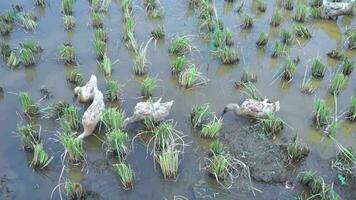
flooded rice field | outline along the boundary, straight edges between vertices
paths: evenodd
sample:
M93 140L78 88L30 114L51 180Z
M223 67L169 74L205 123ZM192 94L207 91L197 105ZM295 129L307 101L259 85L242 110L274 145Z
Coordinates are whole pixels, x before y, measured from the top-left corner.
M356 95L356 72L347 73L345 66L356 65L356 21L353 15L338 16L337 20L317 19L318 7L311 6L314 1L262 0L241 1L205 0L111 0L46 0L41 7L42 1L18 0L9 1L1 0L0 4L1 22L1 42L0 93L0 199L267 199L356 199L356 153L356 131L356 104L355 97L353 114L350 99ZM113 118L114 122L106 122L103 115L111 108L117 108L119 115L132 116L137 102L156 101L160 98L162 103L174 100L164 127L148 119L123 126L121 117ZM85 85L93 74L97 79L97 88L91 89L92 93L104 95L105 109L97 116L89 119L89 123L99 116L101 121L90 136L80 139L74 138L83 132L82 115L95 103L79 103L73 88ZM257 119L245 116L242 110L222 114L228 104L242 104L248 98L273 107L271 111ZM34 163L34 153L42 145L48 156L42 162ZM108 137L115 134L124 137L126 132L128 136L110 150ZM118 101L114 88L112 96L108 91L108 80L117 81L120 89ZM70 109L53 109L59 101L68 103L76 114L70 115ZM29 141L24 141L25 131L40 132L40 136L30 135ZM247 72L256 76L255 80L240 80ZM218 141L225 146L222 150L211 150ZM196 106L201 106L195 114L196 118L190 114ZM151 32L160 26L164 31L164 37L161 31ZM212 113L203 114L205 108L209 108ZM157 136L160 130L169 136ZM34 102L27 101L25 91ZM21 131L27 123L33 126L26 129ZM163 156L168 157L165 166ZM333 55L327 54L336 49Z

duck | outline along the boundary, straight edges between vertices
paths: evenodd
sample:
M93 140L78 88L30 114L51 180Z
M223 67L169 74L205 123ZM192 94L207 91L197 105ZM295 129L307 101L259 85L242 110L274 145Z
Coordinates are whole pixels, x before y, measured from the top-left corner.
M326 17L333 19L332 18L338 19L338 16L344 15L348 15L352 14L354 4L355 0L351 0L350 2L328 2L327 0L323 0L323 4Z
M280 110L280 105L279 101L272 103L267 99L265 99L262 101L257 100L253 99L246 99L241 105L235 104L228 104L226 105L222 114L223 115L228 112L232 111L235 115L248 116L256 118L265 118L270 113L274 113Z
M88 82L84 85L80 87L80 86L74 88L74 92L76 96L77 95L78 98L80 103L85 103L91 100L93 100L95 94L94 89L97 88L97 79L95 75L91 75L91 76Z

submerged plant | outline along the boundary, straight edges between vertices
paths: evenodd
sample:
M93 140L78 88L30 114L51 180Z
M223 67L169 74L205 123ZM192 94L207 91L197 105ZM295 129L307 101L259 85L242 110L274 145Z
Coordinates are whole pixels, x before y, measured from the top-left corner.
M294 163L299 161L305 157L309 154L309 149L306 144L304 144L300 143L297 139L297 136L294 136L289 143L287 147L288 157L288 159L290 163Z
M147 49L149 44L151 40L149 40L144 47L143 44L142 44L135 57L134 62L133 69L135 74L141 76L145 74L147 70L148 61L147 56Z
M78 86L82 83L83 79L83 77L79 70L75 69L73 70L69 73L69 74L67 78L68 81L72 83L76 86Z
M258 39L256 43L257 46L261 47L265 47L268 42L268 34L265 32L261 32Z
M64 43L66 44L61 45L59 49L59 53L61 58L65 63L66 64L74 64L76 60L74 47L69 43Z
M63 19L64 29L67 30L71 30L75 27L76 23L75 21L75 17L71 15L63 15Z
M351 105L349 111L349 115L348 113L349 117L348 117L351 121L355 121L356 119L356 96L352 96L351 99Z
M63 112L62 119L68 122L72 130L76 130L79 129L80 123L80 113L79 108L76 107L72 105L71 105L64 107Z
M179 164L179 151L174 149L175 148L171 147L166 150L165 150L158 155L158 162L160 166L162 173L165 179L175 179L177 176Z
M293 19L298 22L304 22L307 16L308 8L306 5L302 4L298 4L296 11L294 15Z
M154 39L159 40L157 39L161 39L165 37L165 32L162 26L158 26L158 27L151 31L151 35Z
M230 47L225 47L227 46L220 48L219 48L214 52L220 59L223 64L233 64L237 62L239 62L240 59L238 54L236 50Z
M202 105L193 107L193 108L190 115L190 119L191 123L194 128L199 128L203 126L207 121L211 114L210 108L209 104L204 104Z
M122 128L124 119L124 114L117 109L115 108L108 108L107 110L106 108L102 114L101 121L104 125L107 131L110 132L123 129Z
M23 112L27 114L28 116L32 116L36 115L39 111L39 106L35 103L33 101L30 96L27 92L20 92L19 95L20 100L23 110Z
M307 39L311 38L312 36L308 28L303 25L304 24L298 24L300 25L296 25L294 26L295 34L299 37Z
M106 87L108 98L111 101L116 101L120 99L120 86L118 82L114 80L108 79L110 80L106 80Z
M34 145L38 143L40 139L40 135L39 130L40 132L40 126L32 123L29 123L22 126L18 126L18 133L19 135L24 149L29 150L33 150L35 146Z
M322 62L320 57L317 57L313 59L312 64L311 70L312 74L313 77L316 78L323 78L326 70L326 67Z
M272 113L268 113L265 119L259 119L260 122L264 132L269 135L273 135L274 136L278 134L282 131L284 127L284 123L281 118L280 118L276 116Z
M284 46L280 41L276 40L272 49L272 57L277 57L283 54L284 48Z
M191 42L188 38L187 36L179 36L172 39L171 45L169 49L169 53L174 55L181 56L182 56L187 53L191 51L193 47L192 48Z
M331 81L331 83L329 89L330 94L334 95L338 95L341 91L346 86L347 80L348 78L341 72L337 71Z
M107 151L110 152L114 153L116 156L117 154L120 159L123 159L126 155L128 151L127 144L128 140L128 136L127 133L120 130L116 130L106 133L106 141Z
M79 183L74 182L70 181L67 181L64 186L66 194L69 198L70 199L75 200L79 200L84 199L85 195L85 192L81 184Z
M132 168L124 163L119 163L121 164L115 164L113 165L117 174L120 178L122 184L125 190L126 189L131 189L133 187L134 175Z
M283 19L283 16L282 15L278 9L276 9L273 13L272 15L270 24L275 27L279 26L281 23Z
M142 81L141 86L141 92L143 96L147 98L151 96L153 91L156 87L156 79L149 77L147 77Z
M342 71L345 76L349 76L352 72L355 67L355 61L352 61L354 60L347 58L349 57L345 57L342 64Z
M32 168L38 169L42 169L49 165L50 162L52 161L53 157L49 157L47 153L46 153L44 149L43 144L39 143L38 144L34 144L34 153L33 158L30 165L31 165Z
M218 135L222 127L222 120L215 117L212 121L206 124L204 124L200 134L202 137L211 138L216 138Z
M314 117L314 121L317 127L323 127L329 124L330 119L332 114L330 109L327 105L325 101L321 99L316 99L314 102L314 112L313 110Z
M179 56L177 57L176 57L171 67L171 70L172 74L178 74L182 72L186 67L188 63L188 62L185 56Z
M288 59L284 62L283 69L283 76L282 74L283 79L287 80L288 81L292 80L293 78L293 76L296 70L296 65L294 61L290 58L286 58Z
M104 53L102 63L101 61L100 66L105 76L111 76L112 68L112 63L110 59L107 55L108 54Z
M70 135L61 135L60 138L62 144L65 150L65 154L70 162L76 164L81 162L84 157L83 140L81 139L79 139Z

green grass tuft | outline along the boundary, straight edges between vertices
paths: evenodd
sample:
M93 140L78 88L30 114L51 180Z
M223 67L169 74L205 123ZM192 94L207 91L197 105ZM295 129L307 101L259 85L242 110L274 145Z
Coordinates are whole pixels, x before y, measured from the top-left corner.
M141 93L144 97L148 98L153 95L152 94L153 90L156 88L156 84L157 80L153 78L149 77L146 77L141 83Z
M355 121L356 119L356 96L352 96L351 99L351 105L349 111L349 118L351 121Z
M62 14L68 15L72 15L73 13L73 6L75 2L75 0L61 0L61 8Z
M190 115L190 119L191 123L194 128L199 128L203 126L203 124L205 124L209 118L211 114L210 108L209 104L204 104L202 105L193 107L192 111Z
M75 69L71 71L68 75L67 79L68 81L76 86L82 85L81 84L83 80L83 77L79 70L77 69Z
M356 47L356 30L352 30L348 32L347 35L348 45L349 49L355 49Z
M330 120L332 116L331 110L327 105L325 101L321 99L316 99L314 102L314 112L313 110L314 117L314 121L317 127L324 127L329 124Z
M258 39L256 43L257 46L261 47L265 47L267 45L268 41L268 34L265 32L261 32Z
M251 28L252 28L253 24L253 20L252 16L246 13L244 15L243 13L242 22L242 26L241 24L242 28L246 29Z
M69 43L65 43L59 47L59 54L61 58L64 62L66 64L74 64L76 61L75 51L73 46Z
M320 57L317 57L313 59L312 64L311 70L312 74L313 77L319 79L319 78L323 78L325 74L326 68L326 67L322 62Z
M171 67L171 70L172 74L176 74L176 75L181 73L186 68L188 64L188 62L185 56L180 56L176 57Z
M102 41L103 40L94 39L94 42L93 43L96 56L96 57L98 60L102 60L104 56L107 52L107 46L106 42Z
M106 133L106 141L107 151L119 156L117 157L121 160L123 160L124 159L128 152L127 143L128 141L128 137L127 133L120 130L116 130Z
M288 157L288 159L290 163L294 163L298 162L308 155L309 153L309 149L307 145L305 144L300 143L297 139L297 136L294 136L289 143L287 147Z
M282 74L283 79L287 80L288 81L292 80L295 72L296 70L296 65L294 61L290 58L287 58L285 62L284 61L283 70L283 76Z
M308 8L305 4L299 3L301 4L298 4L296 11L295 11L293 19L298 22L304 22L307 16L308 12Z
M119 163L121 164L114 164L113 166L117 174L120 178L122 184L125 190L126 189L130 189L133 187L134 175L132 168L124 163Z
M114 80L108 79L110 80L106 80L106 89L109 101L118 101L120 98L120 86L118 82Z
M75 27L76 23L75 21L75 17L71 15L63 15L63 19L64 29L67 30L71 30Z
M238 53L237 52L234 48L228 47L224 46L226 47L219 48L215 51L214 52L215 55L218 56L223 64L233 64L239 62L240 58Z
M349 76L352 72L355 67L355 61L352 60L352 59L345 57L342 64L342 71L345 76Z
M218 141L217 139L213 141L210 145L210 150L213 155L219 155L223 153L224 151L224 147L223 143L219 140Z
M30 164L32 168L37 169L42 169L48 166L52 160L53 158L54 157L49 157L47 153L46 153L44 149L43 144L39 143L34 145L34 153L33 158Z
M281 41L282 43L287 45L291 44L292 40L292 36L290 32L285 29L282 29L281 34Z
M165 150L158 155L158 162L160 166L164 179L175 179L177 176L179 164L179 153L178 151L173 149L174 148L168 148L168 150Z
M18 131L18 135L19 135L23 146L25 150L34 150L34 145L40 142L40 135L39 130L40 132L40 126L36 124L30 123L29 123L22 126L19 126L17 127Z
M284 50L284 46L280 41L276 40L272 48L272 55L270 55L274 58L275 58L283 54Z
M274 136L273 137L278 134L282 131L284 127L284 123L281 118L280 118L276 116L272 113L268 113L266 118L260 119L259 120L263 129L264 133L270 135Z
M222 120L215 117L212 121L208 123L203 125L200 136L203 137L210 138L214 138L218 137L220 131L222 127Z
M124 127L122 127L124 119L124 113L115 108L108 108L107 110L106 108L102 114L101 122L103 123L107 131L110 132L120 130Z
M339 95L339 94L345 87L347 83L348 78L341 72L337 71L334 75L334 76L331 81L331 83L329 89L329 93L333 95Z
M65 184L64 189L65 187L65 192L69 199L76 200L80 200L85 198L85 192L81 184L79 183L68 181Z
M172 39L171 45L169 49L169 53L173 55L182 56L187 53L191 51L193 47L192 48L191 41L186 37L188 36L179 36Z
M30 116L34 116L34 115L38 114L39 110L39 106L35 103L33 101L30 96L27 92L20 92L19 95L20 100L23 110L23 112Z
M274 27L276 27L280 25L282 23L283 17L281 13L277 8L273 13L271 19L270 25Z
M296 26L295 24L294 29L296 36L307 39L311 38L312 36L308 28L301 24L297 25Z
M159 40L157 39L161 39L165 37L165 32L162 26L158 26L158 27L151 31L151 35L154 39Z
M65 150L66 156L70 163L77 164L81 162L84 158L83 140L81 139L76 138L70 135L61 135L60 138L62 144Z
M108 54L104 53L103 58L100 64L100 66L105 76L110 77L112 72L112 63L110 59L107 55Z

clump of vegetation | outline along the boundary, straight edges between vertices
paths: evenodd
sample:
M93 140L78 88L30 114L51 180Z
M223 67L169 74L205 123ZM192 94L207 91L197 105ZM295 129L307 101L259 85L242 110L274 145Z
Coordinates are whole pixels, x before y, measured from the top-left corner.
M314 112L313 110L314 117L314 121L317 127L324 127L328 125L332 116L331 110L327 105L325 101L321 99L316 99L314 102Z
M36 20L38 19L31 13L27 12L18 12L16 16L16 21L25 29L23 30L30 31L30 32L33 31L37 28L38 25Z
M281 13L277 8L273 13L272 15L270 24L275 27L279 26L281 23L283 19L283 17Z
M292 36L290 32L285 29L282 29L281 34L281 39L282 43L288 45L290 44L292 40Z
M20 92L19 95L20 100L23 110L24 113L29 116L33 116L39 113L39 108L38 104L34 103L30 96L27 92Z
M242 18L242 28L247 29L252 27L253 25L253 20L252 16L248 15L250 14L245 13Z
M225 180L226 177L230 174L233 169L230 159L228 155L224 155L220 154L222 155L214 155L210 158L207 158L207 170L211 176L215 178L216 180L221 181Z
M351 121L355 121L356 119L356 96L352 96L351 99L351 105L349 111L349 115L348 113L349 117L348 117Z
M213 53L218 56L223 64L233 64L240 61L239 55L236 50L230 47L225 47L227 46L220 48L219 48Z
M341 50L339 49L334 49L329 52L327 54L328 57L338 60L342 60L345 56Z
M161 39L165 37L165 32L162 26L158 26L158 27L151 31L151 35L154 39L159 40L157 39Z
M213 38L212 39L216 48L222 48L227 46L231 46L233 43L233 32L227 28L224 28L222 31L219 27L215 27L213 34Z
M298 22L304 22L307 16L308 11L308 7L304 4L298 4L296 11L294 15L293 19Z
M288 59L284 62L283 69L283 76L282 74L283 79L287 80L288 81L292 80L293 78L293 76L296 70L296 65L294 61L290 58L286 58Z
M223 143L219 140L215 139L217 140L215 140L211 143L209 147L210 147L210 150L213 155L219 155L223 153L224 151L224 147Z
M303 144L297 141L297 136L294 136L289 143L287 147L288 157L288 159L290 163L294 163L299 161L301 160L309 154L309 149L306 144Z
M69 161L70 162L74 164L77 164L81 162L84 158L83 140L77 138L70 135L61 135L60 138L62 144L65 150L65 154Z
M323 0L311 0L309 5L312 7L321 7L323 4Z
M311 7L310 10L310 16L314 19L323 19L324 15L323 17L323 8L321 7Z
M22 126L18 126L18 133L20 137L23 147L26 150L34 150L34 144L35 144L39 143L40 137L40 126L32 123L29 123Z
M62 14L67 15L72 15L73 13L73 6L75 2L75 0L61 0L61 8Z
M101 13L95 12L92 15L92 26L95 28L102 28L103 26L103 15Z
M106 108L102 114L101 122L103 123L107 131L110 132L123 129L122 128L122 127L124 119L124 114L117 109L115 108L108 108L107 110Z
M191 123L194 128L201 128L208 120L211 114L210 108L209 104L204 104L202 105L201 105L193 107L192 111L190 115L190 119Z
M265 12L267 8L267 5L265 1L263 0L257 0L256 3L257 3L257 7L258 11L263 12Z
M341 176L345 176L343 177L350 182L354 182L356 179L356 175L354 171L354 169L356 162L356 153L354 149L351 146L346 148L340 145L339 147L339 151L337 152L336 159L332 161L332 168L333 168L337 169ZM344 179L344 183L339 179L340 180L342 185L346 184Z
M222 127L222 120L215 117L212 121L208 123L203 125L200 136L201 135L202 137L211 138L216 138L218 135Z
M272 48L272 57L274 57L274 58L279 56L282 55L284 50L284 46L280 41L276 40Z
M94 12L107 12L109 8L111 1L112 0L91 0L91 7Z
M172 122L166 122L162 123L157 126L155 126L155 122L151 120L151 122L149 123L153 124L153 132L153 136L151 139L151 140L153 143L154 148L160 150L167 150L174 147L175 138L182 138L180 137L181 133L180 132L176 130ZM171 151L175 151L174 149L170 149Z
M315 88L311 79L306 80L308 81L303 81L302 85L301 86L301 91L304 93L308 94L312 94L315 90L317 88Z
M14 51L11 51L10 56L8 57L6 62L8 66L12 68L16 68L18 65L19 67L20 61L16 55Z
M346 57L345 57L342 64L342 71L345 76L349 76L352 72L355 67L355 61L353 61L353 60Z
M142 81L141 86L141 92L143 96L147 98L151 96L153 91L156 87L156 79L149 77L147 77Z
M179 164L179 151L174 149L173 147L169 147L158 155L158 162L160 166L164 179L175 179L177 176Z
M241 84L244 90L243 92L250 98L256 100L262 101L263 100L262 96L259 92L255 85L251 82L242 82Z
M71 30L75 27L76 23L75 21L75 17L71 15L63 15L63 19L64 29L67 30Z
M188 62L185 56L180 56L176 57L171 67L171 70L172 74L180 74L183 70L184 72L184 70L188 64Z
M102 60L107 51L107 45L104 41L96 39L95 38L93 43L96 56L98 60Z
M69 74L67 78L68 81L76 86L78 86L82 83L83 79L83 77L79 70L75 69L73 70L72 70Z
M181 86L185 88L190 88L198 86L207 82L208 81L198 70L195 66L196 65L192 64L183 71L180 73L178 81Z
M304 185L308 186L311 190L311 194L312 196L308 198L316 197L317 196L321 198L319 199L340 199L339 195L334 191L332 187L324 182L324 181L321 177L317 177L315 176L315 172L309 171L305 171L298 175L299 177L300 182Z
M107 152L110 152L118 156L120 159L121 160L125 157L128 151L128 149L126 145L128 141L128 137L127 133L120 130L113 130L115 131L108 132L106 135L106 140Z
M319 78L323 78L326 70L326 67L322 62L320 57L317 57L313 59L311 70L312 74L313 77L319 79Z
M5 36L9 34L13 28L13 26L12 25L7 23L3 20L0 20L0 34L3 36Z
M80 113L79 108L76 107L72 105L71 105L64 107L63 112L62 119L68 122L72 130L78 130L80 125Z
M118 101L120 98L120 86L118 82L114 80L108 79L110 80L106 80L106 88L109 101Z
M147 55L147 49L150 42L149 40L145 46L141 45L141 46L136 55L134 60L134 64L133 69L135 74L139 76L146 74L146 69L148 64Z
M337 71L331 81L331 83L329 89L330 94L334 95L338 95L345 87L348 79L342 72Z
M282 4L285 9L289 10L293 10L294 7L293 0L282 0Z
M282 131L284 127L284 123L281 118L280 118L276 116L272 113L268 113L265 119L259 119L260 122L263 129L266 134L274 136L278 134Z
M348 32L347 35L348 45L349 49L355 49L356 47L356 30L352 30Z
M124 163L119 163L121 164L115 164L113 165L117 174L120 178L122 184L125 190L126 189L131 189L133 187L134 175L132 168Z
M296 36L307 39L311 38L312 36L308 28L305 26L301 24L297 25L295 25L294 28Z
M46 5L45 0L35 0L35 5L40 7L44 7Z
M69 43L64 43L66 44L61 45L59 49L59 53L61 58L65 63L66 64L74 64L76 60L75 51L73 45Z
M65 189L66 195L67 195L69 199L73 199L80 200L85 198L85 192L81 184L76 182L68 181L65 184Z
M302 172L302 173L297 176L299 176L299 180L301 183L302 184L307 186L314 182L315 178L315 172L311 171L306 171Z
M187 36L179 36L172 39L171 45L169 49L169 53L175 55L179 56L183 56L185 54L189 52L193 49L193 46L191 45L191 41L189 40Z
M53 156L51 157L49 157L47 153L46 153L44 149L43 144L39 143L35 144L34 145L34 153L33 158L30 165L31 165L32 168L37 169L42 169L49 165L53 158Z
M257 46L261 47L265 47L268 42L268 34L265 32L261 32L258 39L256 43Z
M94 30L94 36L95 40L106 42L107 42L108 38L107 32L102 28L97 28L95 29Z
M252 73L251 73L245 69L244 68L241 78L241 82L244 83L252 82L252 83L257 81L257 75Z
M107 55L108 54L104 53L103 58L100 64L100 66L105 76L106 76L110 77L112 72L112 63L110 59Z
M21 47L20 50L20 58L22 63L26 66L31 66L35 64L36 62L36 53L34 52L30 49L29 48Z

